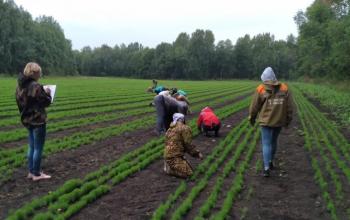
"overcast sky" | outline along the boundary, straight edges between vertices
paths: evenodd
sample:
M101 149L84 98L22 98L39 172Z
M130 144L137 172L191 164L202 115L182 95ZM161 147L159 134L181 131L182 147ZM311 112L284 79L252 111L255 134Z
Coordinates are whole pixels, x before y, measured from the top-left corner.
M208 29L214 32L216 41L230 39L235 43L238 37L248 34L252 36L261 33L268 32L274 34L276 39L285 39L291 33L297 36L297 28L294 22L293 18L298 10L304 10L315 0L241 0L237 1L231 0L158 0L100 0L96 1L82 0L15 0L16 3L32 14L33 18L43 15L52 16L56 19L64 30L66 38L71 39L74 49L80 49L85 46L97 47L106 44L112 46L123 43L139 42L145 46L153 47L162 42L173 42L180 32L186 32L190 34L197 29Z

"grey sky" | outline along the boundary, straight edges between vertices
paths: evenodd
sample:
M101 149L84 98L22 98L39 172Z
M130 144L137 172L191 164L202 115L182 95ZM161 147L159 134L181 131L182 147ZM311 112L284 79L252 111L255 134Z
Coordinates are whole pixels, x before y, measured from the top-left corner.
M190 34L197 29L209 29L213 31L216 41L230 39L235 43L236 39L247 34L254 35L261 33L269 32L275 35L276 39L285 39L291 33L297 36L297 28L294 22L293 18L298 10L304 10L315 0L292 0L288 1L278 0L247 0L243 1L225 0L208 1L204 0L178 0L174 1L166 0L103 0L96 1L79 0L15 0L17 5L21 5L35 17L42 15L52 16L58 21L65 32L66 38L72 40L73 48L80 49L84 46L96 47L105 44L112 46L123 43L139 42L145 46L153 47L162 42L173 42L181 31Z

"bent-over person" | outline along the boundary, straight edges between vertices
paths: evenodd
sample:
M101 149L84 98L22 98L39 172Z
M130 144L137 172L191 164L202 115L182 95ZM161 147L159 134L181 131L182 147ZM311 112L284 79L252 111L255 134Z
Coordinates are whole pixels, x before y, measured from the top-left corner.
M173 114L177 113L181 113L185 115L187 114L188 110L188 104L184 101L180 101L172 97L160 95L156 95L154 99L155 106L157 115L156 130L156 131L158 135L162 135L163 134L168 130L171 123L172 122Z
M164 164L164 170L167 174L172 175L177 177L186 178L193 174L193 170L189 162L185 158L185 153L187 153L194 157L202 159L203 157L201 153L196 149L195 145L192 144L192 132L190 127L185 124L185 116L180 113L175 113L173 116L173 121L170 126L170 127L166 133L165 138Z

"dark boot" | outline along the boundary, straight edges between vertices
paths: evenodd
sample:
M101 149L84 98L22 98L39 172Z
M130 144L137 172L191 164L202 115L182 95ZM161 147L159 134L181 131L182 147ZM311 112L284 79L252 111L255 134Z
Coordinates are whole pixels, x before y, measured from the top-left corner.
M265 170L264 168L263 175L265 177L269 177L270 175L270 170L269 169Z

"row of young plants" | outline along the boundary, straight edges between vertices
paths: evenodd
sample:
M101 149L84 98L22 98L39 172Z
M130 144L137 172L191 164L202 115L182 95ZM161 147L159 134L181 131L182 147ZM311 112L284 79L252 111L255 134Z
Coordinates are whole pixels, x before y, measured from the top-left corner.
M127 105L123 105L123 109L128 109L127 111L123 112L114 112L107 114L101 114L101 111L100 114L91 116L90 117L78 118L67 120L59 120L55 122L49 123L48 132L52 132L62 130L69 128L84 126L89 124L93 124L99 122L104 122L124 117L140 114L143 114L142 109L144 109L144 112L150 112L154 111L154 108L148 108L146 109L142 108L130 110L128 108L131 106ZM0 143L4 143L12 141L18 140L25 137L27 133L26 129L22 128L18 129L14 128L16 129L8 130L0 132ZM202 100L204 98L200 95L194 97L194 104ZM147 106L147 102L144 102L140 105ZM209 98L214 96L214 94L208 94ZM50 120L55 116L49 114ZM69 115L65 116L69 118ZM150 100L150 97L147 99ZM61 113L61 115L63 114L65 113Z
M202 174L208 171L211 164L216 164L216 168L219 164L214 162L219 160L218 158L228 154L234 145L237 142L244 132L248 130L248 123L246 120L242 120L242 122L235 127L226 137L224 140L219 143L219 145L214 148L211 154L207 156L203 162L198 165L193 175L190 180L193 181L197 179ZM187 189L187 185L186 181L182 181L178 188L176 189L175 193L170 195L169 198L156 209L153 215L153 219L161 219L165 217L169 210L177 200ZM229 145L231 148L227 148Z
M54 122L48 124L48 132L53 132L67 129L72 128L80 127L97 123L112 121L121 118L129 117L151 112L155 112L153 107L145 108L128 109L128 104L122 107L127 110L119 112L113 112L111 113L94 115L89 117L71 119L69 120L61 120ZM27 136L27 131L23 128L18 129L14 129L7 131L0 132L0 143L5 143L18 140ZM195 105L208 99L216 99L221 97L220 93L216 91L212 93L209 93L205 96L201 95L195 96L192 101L192 105ZM231 89L227 91L225 90L221 91L224 97L233 95L238 94L243 94L243 92L249 92L248 88L239 88L235 89ZM142 107L147 106L146 102L141 104ZM49 115L50 119L55 116L50 116Z
M104 194L94 194L88 186L97 184L97 188L106 186L110 187L119 183L132 174L142 169L162 156L164 147L164 138L159 138L151 141L142 147L135 150L124 155L119 159L109 164L102 167L98 170L87 175L82 179L69 180L61 187L45 196L35 199L9 215L8 219L35 219L41 216L45 216L48 219L54 218L55 219L65 219L77 212L87 204L86 201L85 196L91 194L95 195L94 199ZM217 110L217 115L223 119L228 116L247 107L248 103L243 104L242 100L241 102L225 106ZM198 134L196 127L196 119L192 119L189 124L194 131L194 135Z
M71 105L68 107L64 106L62 107L66 109L62 109L59 111L53 111L52 114L49 110L50 120L57 120L63 118L67 118L75 116L80 116L92 113L102 113L114 111L119 111L126 110L132 108L141 108L146 106L150 103L152 95L147 98L137 98L139 97L128 99L124 99L120 100L115 98L116 101L104 101L100 103L98 102L100 101L84 104L80 106L80 104L78 101L76 105ZM0 126L8 126L18 124L19 121L18 110L11 112L11 115L0 121ZM205 90L200 90L195 97L199 97L202 96L202 92ZM231 88L225 88L228 90Z
M113 98L122 99L134 98L149 97L150 94L142 93L138 91L132 91L128 90L124 91L117 90L107 91L100 92L100 94L98 94L86 91L82 92L78 90L71 94L71 98L64 98L60 96L64 94L59 93L54 97L55 104L50 107L50 110L53 111L60 107L70 105L74 105L78 103L86 103L98 101L105 101L113 99ZM11 112L17 110L17 106L16 106L14 97L10 97L12 98L6 103L0 103L0 116L9 116ZM5 114L8 113L8 115Z
M194 201L207 186L210 179L214 174L218 173L221 165L227 160L229 152L225 150L215 162L209 167L207 172L204 175L198 182L191 190L188 194L186 198L181 203L174 211L171 216L171 220L178 220L182 219L188 213L192 207ZM237 144L238 144L232 158L230 158L223 168L222 173L218 178L216 184L220 185L224 180L234 169L238 161L242 156L247 149L248 142L251 138L255 128L250 128L245 134L245 136L241 142L241 143L232 143L225 147L231 150ZM208 206L200 208L209 214L211 208L210 205L215 205L214 198L210 197L211 201L207 204L212 203ZM256 142L254 142L253 149L255 148Z
M63 103L59 102L49 108L48 109L49 114L53 114L57 112L66 112L72 110L76 110L90 108L94 108L107 106L112 105L125 105L135 103L144 103L149 102L150 98L152 94L143 94L141 95L138 94L134 95L118 95L99 97L91 98L86 95L79 100L76 100ZM12 107L6 111L0 111L0 117L4 116L9 117L18 116L18 110L17 106L12 105ZM208 89L200 88L191 92L191 97L195 96L199 94L203 94ZM225 88L228 90L231 88Z
M147 117L140 118L134 122L133 121L124 123L119 126L115 125L110 126L105 128L100 128L90 131L78 132L69 136L64 137L63 140L60 138L48 141L45 146L52 144L55 145L58 143L61 145L65 145L65 142L69 142L70 145L71 140L75 140L75 142L82 137L89 138L93 141L97 141L93 137L101 132L106 134L111 131L117 129L124 131L123 127L129 129L141 124L139 121L144 120L146 126L153 121L154 116L145 116ZM22 146L22 147L14 149L9 149L0 151L0 158L3 160L0 162L0 166L2 164L10 163L4 159L12 156L10 155L18 154L25 151L26 146ZM235 99L235 97L240 96L241 92L230 94L233 96L228 96L218 99L211 99L213 100L204 104L215 105L222 102ZM193 105L193 110L199 110L203 107L203 103ZM104 132L106 129L107 133Z
M344 214L338 211L341 209L345 209L345 211L349 212L349 203L346 192L350 191L349 182L350 184L349 176L350 172L347 157L348 149L344 149L342 142L336 139L331 140L334 136L334 131L338 129L324 117L321 112L312 105L303 95L301 91L294 87L294 96L298 109L298 113L304 130L305 146L311 157L311 164L315 173L315 179L322 192L322 196L327 204L327 208L331 215L332 219L339 219L339 216L344 216ZM345 153L343 157L337 151L337 150ZM328 124L323 122L328 121ZM350 217L348 212L348 218Z
M148 97L145 91L149 84L150 83L142 80L131 80L109 79L104 79L100 78L96 79L86 79L78 78L80 79L72 83L70 80L55 81L54 84L57 84L58 88L56 93L54 105L51 106L50 111L52 111L56 108L61 108L68 105L74 105L77 103L85 103L97 101L108 101L111 97L130 98L134 98L143 96ZM247 81L233 82L206 82L205 84L201 82L175 82L173 81L168 83L177 87L177 84L181 84L180 88L181 88L188 92L192 95L197 91L203 90L205 88L209 91L219 88L234 88L243 85L250 85L255 84ZM5 114L12 110L16 112L16 106L14 98L14 89L16 86L15 84L10 88L1 88L4 90L1 94L5 97L6 93L9 93L7 103L0 102L0 114ZM49 81L43 82L43 84L53 84Z
M321 85L302 83L294 83L293 85L305 94L310 97L317 99L322 105L327 107L332 113L335 116L339 119L345 124L349 127L350 125L350 94L344 91L339 91L335 89L325 85Z
M141 80L132 80L128 79L124 80L117 78L85 78L79 77L78 79L74 78L61 80L57 81L56 79L40 81L43 84L53 84L57 85L57 93L58 95L55 99L61 103L67 101L71 102L75 100L79 100L83 98L89 98L109 96L111 95L116 96L133 96L143 94L150 85L149 81ZM169 81L169 87L177 87L189 92L190 94L194 91L205 87L213 89L223 86L236 86L242 84L249 84L253 83L246 81L223 83L213 81L202 83L204 82L177 81L179 82ZM7 83L0 83L3 85L0 90L2 95L0 98L0 107L4 107L8 105L12 105L14 101L14 93L17 85L15 80L13 80L10 86L3 86ZM0 82L2 82L4 78L0 78Z
M244 179L244 175L249 166L249 164L252 158L256 148L260 133L258 130L256 130L253 138L248 147L248 151L244 160L239 166L237 170L235 168L236 174L228 191L229 192L223 192L227 194L222 205L221 203L221 209L216 213L211 216L210 219L221 220L227 219L231 210L233 206L233 203L239 193L242 191L243 187ZM213 197L209 197L207 201L208 201L208 204L212 204L214 205L214 201L210 201L216 199ZM206 210L210 208L213 208L214 206L202 206L200 210ZM204 219L203 217L199 216L194 219ZM220 189L219 186L216 186L217 189ZM207 211L205 211L205 213L210 213ZM220 183L221 181L222 180L217 181ZM225 174L225 169L224 171L224 176ZM216 192L212 193L215 194Z
M88 117L69 120L59 121L55 123L49 123L47 129L48 132L53 132L67 129L72 128L76 128L80 127L94 124L99 123L104 123L109 121L113 121L118 119L143 115L144 114L154 112L154 107L130 110L121 112L116 112L108 114L100 114L96 116L92 117ZM248 91L245 89L236 89L238 90L233 90L229 93L225 93L224 92L225 96L221 98L216 93L212 94L207 94L205 97L201 96L193 99L192 105L196 108L196 106L203 102L207 100L215 100L215 102L220 101L218 102L234 99L239 96L244 94ZM22 128L17 130L12 130L5 132L0 132L0 143L6 143L12 141L19 140L26 137L27 133L26 129ZM0 149L0 159L5 155L11 154L12 150L8 150ZM211 102L208 104L216 104Z
M126 104L134 102L139 102L149 100L150 96L150 94L146 95L139 96L141 95L133 96L127 96L129 97L124 96L120 97L121 96L106 96L93 98L87 97L82 97L82 99L72 102L65 103L57 102L55 100L54 104L47 109L49 113L72 110L73 109L77 109L102 106L110 105L115 103L116 104ZM0 117L11 117L18 116L18 107L15 105L13 105L3 109L0 113Z
M255 129L254 127L249 128L248 120L243 120L240 124L235 127L227 136L200 165L199 165L191 179L191 181L196 181L196 183L192 189L188 193L185 198L185 194L189 187L186 181L182 181L181 183L174 193L169 196L168 199L157 208L154 213L152 219L162 219L166 217L167 214L170 219L182 219L192 207L193 202L207 186L210 179L215 174L216 174L222 165L233 151L233 156L226 164L223 169L223 174L216 180L218 180L217 184L221 184L222 176L226 176L230 174L234 168L236 163L243 153L247 148L247 143ZM206 205L201 208L203 215L208 215L210 207L214 201L215 193L219 186L215 185L215 192L211 195L210 200ZM174 206L177 201L180 204L170 216L169 210ZM238 144L239 140L243 137L243 133L245 135L242 141ZM180 197L185 199L183 201L179 202L178 201ZM202 174L202 178L198 180L200 174Z
M140 93L141 90L143 93L150 84L150 81L141 80L123 79L117 78L113 78L75 77L61 78L53 77L48 78L39 80L41 84L46 85L50 84L53 85L57 85L57 100L68 100L74 98L78 99L86 94L90 96L103 94L107 94L110 92L115 94L119 93L124 94L133 94ZM0 90L0 94L3 94L0 98L0 106L4 102L9 102L13 101L14 97L14 93L17 86L17 80L13 78L2 78L1 76L0 81L1 86Z
M77 148L83 145L90 144L94 142L100 141L112 136L116 136L128 131L150 127L154 122L154 116L150 115L142 118L137 119L133 121L117 125L114 125L102 128L98 128L91 131L86 131L78 132L72 135L61 138L50 140L46 142L45 147L45 155L52 154L61 151L65 149L70 149ZM22 166L25 162L25 152L28 146L23 146L19 148L4 150L0 151L0 181L4 181L10 178L15 168ZM214 106L225 101L232 99L231 95L220 99L215 99L210 102L204 103L207 105ZM248 98L238 102L236 106L241 106L242 108L248 105ZM198 111L205 106L203 103L193 107L193 111ZM238 97L238 94L234 95Z
M127 104L120 104L119 102L111 103L107 105L103 106L95 106L88 108L80 108L64 111L55 112L49 115L50 120L56 121L61 120L70 120L74 117L82 117L91 114L94 116L98 113L107 113L115 111L122 111L139 108L143 108L149 105L153 98L151 95L149 98L144 101L140 102L130 100L131 103ZM19 124L19 116L15 117L12 117L4 119L0 121L0 126L9 126ZM249 89L243 86L241 87L233 88L229 88L219 89L219 91L213 90L215 91L208 92L208 95L215 93L220 97L220 92L225 92L229 93L231 91L237 91L241 89ZM200 93L192 97L190 101L195 101L195 99L201 98L204 100L207 98L202 94L204 93Z
M315 135L317 135L319 140L320 147L320 151L327 151L331 156L338 168L342 171L346 178L349 183L350 181L350 153L349 155L350 149L350 145L341 134L342 138L336 137L332 134L337 128L331 123L325 117L316 107L304 99L304 102L301 102L303 105L304 114L308 116L308 121L314 122L310 124L315 131Z

